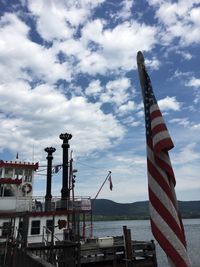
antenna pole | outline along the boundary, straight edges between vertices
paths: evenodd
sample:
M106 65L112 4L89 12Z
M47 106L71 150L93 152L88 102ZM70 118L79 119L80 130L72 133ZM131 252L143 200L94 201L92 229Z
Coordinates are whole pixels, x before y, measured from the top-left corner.
M108 174L105 179L97 193L95 197L92 202L92 206L93 206L95 201L102 189L107 180L110 176L111 175L111 171L109 171Z
M34 150L34 144L33 142L32 149L32 162L35 162L35 158L34 160L35 156L34 153L35 155Z

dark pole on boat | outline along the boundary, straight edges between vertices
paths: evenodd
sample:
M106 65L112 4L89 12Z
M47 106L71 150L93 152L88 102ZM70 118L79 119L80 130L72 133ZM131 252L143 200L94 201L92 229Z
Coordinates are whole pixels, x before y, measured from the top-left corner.
M92 202L92 208L94 204L96 199L101 191L104 185L108 179L111 175L111 171L109 171L108 174L105 179L97 193Z
M47 179L46 188L45 205L45 211L50 211L51 209L51 201L52 197L51 192L52 174L52 166L53 154L56 150L56 149L52 147L48 147L44 149L48 154L46 158L47 160Z
M70 146L68 142L72 137L72 135L67 133L63 133L65 134L60 134L60 139L63 140L62 149L63 147L63 170L62 185L61 194L62 208L68 208L68 204L70 196L69 180L69 176L68 159L68 151Z

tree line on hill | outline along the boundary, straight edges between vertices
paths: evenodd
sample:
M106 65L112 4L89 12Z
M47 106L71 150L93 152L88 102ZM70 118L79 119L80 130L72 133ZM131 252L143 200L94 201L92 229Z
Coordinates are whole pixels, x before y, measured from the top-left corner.
M93 204L92 208L93 218L95 220L118 220L141 219L149 219L149 202L147 201L143 201L131 203L117 203L113 201L105 199L96 199ZM179 210L180 210L183 219L184 218L200 218L200 201L178 201Z

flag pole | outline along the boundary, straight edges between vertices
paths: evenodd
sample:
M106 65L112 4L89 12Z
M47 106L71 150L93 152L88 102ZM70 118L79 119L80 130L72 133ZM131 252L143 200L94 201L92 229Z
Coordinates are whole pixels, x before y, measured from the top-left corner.
M139 76L140 82L142 93L142 94L144 100L144 84L145 82L143 73L143 69L145 69L144 57L141 51L140 50L137 54L137 63Z
M95 201L103 187L107 180L110 176L111 175L111 171L109 171L108 174L105 179L97 193L92 202L92 208L93 206Z

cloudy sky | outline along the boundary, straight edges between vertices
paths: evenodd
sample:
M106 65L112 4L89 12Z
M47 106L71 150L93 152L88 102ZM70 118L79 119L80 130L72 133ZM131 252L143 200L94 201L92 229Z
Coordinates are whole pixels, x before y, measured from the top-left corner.
M146 153L143 108L136 63L136 55L139 50L143 51L147 68L153 84L153 88L175 146L170 154L177 182L176 191L179 200L199 200L200 188L200 73L199 69L200 55L200 0L139 0L20 0L0 0L0 110L1 127L0 136L0 158L4 160L15 159L17 151L21 160L40 162L40 172L35 177L35 195L42 195L45 190L45 170L46 158L45 147L52 146L57 149L54 155L54 164L60 164L62 159L60 133L69 132L74 136L70 143L73 152L75 166L78 170L76 181L76 195L95 196L108 171L112 171L113 191L111 192L107 183L98 198L106 198L119 202L133 202L147 199ZM53 179L53 194L60 195L60 171Z

